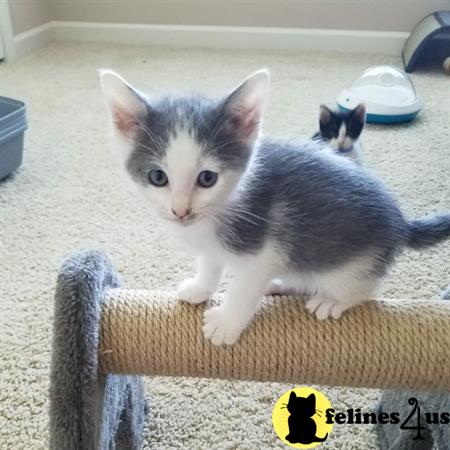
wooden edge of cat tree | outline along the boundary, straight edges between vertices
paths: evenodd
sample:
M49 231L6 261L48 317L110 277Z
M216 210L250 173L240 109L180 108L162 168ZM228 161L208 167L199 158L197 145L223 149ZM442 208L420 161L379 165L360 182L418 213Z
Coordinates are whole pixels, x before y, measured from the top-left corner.
M100 369L103 373L201 377L339 386L450 391L450 302L439 300L382 300L365 303L344 313L341 319L320 321L307 312L301 299L285 296L267 298L254 320L234 346L213 346L202 334L202 318L205 306L192 306L176 300L172 293L162 292L111 289L106 292L101 308L99 352Z

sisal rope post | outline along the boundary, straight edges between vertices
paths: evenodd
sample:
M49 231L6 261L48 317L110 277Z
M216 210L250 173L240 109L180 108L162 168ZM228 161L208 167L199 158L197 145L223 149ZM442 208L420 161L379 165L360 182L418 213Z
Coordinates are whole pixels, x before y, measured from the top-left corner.
M382 300L365 303L344 313L341 319L320 321L307 312L301 299L288 296L266 298L257 315L236 344L231 346L214 346L202 336L202 321L205 305L193 306L175 299L174 294L163 292L111 289L106 294L101 311L99 357L100 369L103 373L203 377L339 386L450 391L450 302L435 300Z

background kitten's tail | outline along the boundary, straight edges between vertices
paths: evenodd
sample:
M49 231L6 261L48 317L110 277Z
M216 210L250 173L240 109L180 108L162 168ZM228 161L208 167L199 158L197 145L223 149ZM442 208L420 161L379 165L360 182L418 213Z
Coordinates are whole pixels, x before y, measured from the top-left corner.
M414 249L419 249L434 245L450 237L450 214L442 214L429 218L427 218L412 220L408 222L409 234L407 245Z

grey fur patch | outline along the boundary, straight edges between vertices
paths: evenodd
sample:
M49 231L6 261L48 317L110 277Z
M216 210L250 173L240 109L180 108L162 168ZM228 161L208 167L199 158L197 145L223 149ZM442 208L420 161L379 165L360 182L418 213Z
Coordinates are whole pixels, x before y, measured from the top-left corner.
M257 148L254 167L250 169L245 189L239 199L230 205L223 219L224 226L218 229L218 235L226 247L237 253L256 253L269 238L287 257L292 269L304 272L328 270L361 255L374 255L374 271L380 274L384 273L387 265L405 244L408 236L408 225L392 197L380 182L370 176L361 168L342 158L325 155L317 150L318 143L293 143L263 139ZM242 219L242 214L234 214L234 209L246 212L247 221Z
M200 96L190 97L165 97L148 105L146 116L140 118L142 125L137 134L133 143L133 149L126 163L127 169L131 177L137 182L144 185L148 185L148 174L150 170L159 168L169 143L182 131L186 132L199 143L205 154L216 158L223 170L244 171L251 154L252 147L245 141L240 139L233 126L233 118L226 108L226 101L212 101Z

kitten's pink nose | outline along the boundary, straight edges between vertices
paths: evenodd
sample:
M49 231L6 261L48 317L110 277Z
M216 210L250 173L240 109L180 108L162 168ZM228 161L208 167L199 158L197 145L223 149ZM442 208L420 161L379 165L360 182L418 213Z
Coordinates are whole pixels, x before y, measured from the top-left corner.
M171 210L173 214L181 220L182 220L190 214L191 210L190 208L180 208L174 209L172 208Z

